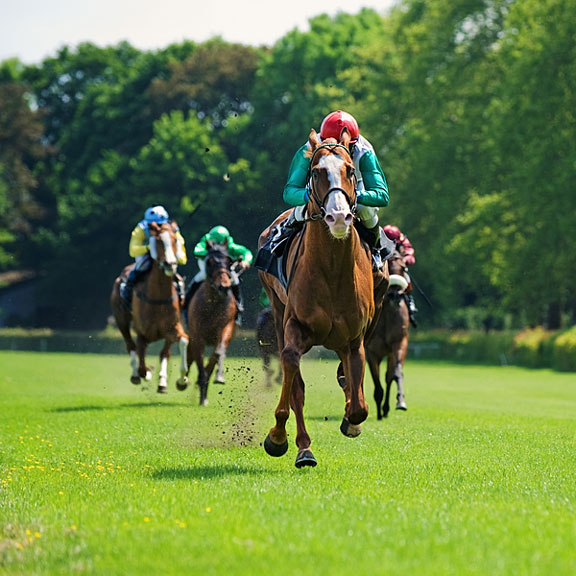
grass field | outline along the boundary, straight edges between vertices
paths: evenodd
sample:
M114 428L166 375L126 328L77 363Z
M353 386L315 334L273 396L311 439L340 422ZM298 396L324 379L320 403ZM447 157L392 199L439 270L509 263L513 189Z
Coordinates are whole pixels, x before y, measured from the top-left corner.
M129 383L128 357L0 352L0 574L13 575L293 575L555 575L576 575L576 376L548 371L408 362L406 370L407 413L393 412L387 421L376 422L370 376L365 384L372 411L358 439L345 438L338 430L343 411L343 394L335 382L335 361L305 359L303 370L307 386L307 422L318 466L312 469L295 469L294 418L289 419L289 454L276 460L266 455L261 445L273 419L279 388L266 389L258 360L228 359L226 386L210 385L208 407L199 407L196 387L176 392L177 360L171 364L170 394L158 397L152 384L144 390Z

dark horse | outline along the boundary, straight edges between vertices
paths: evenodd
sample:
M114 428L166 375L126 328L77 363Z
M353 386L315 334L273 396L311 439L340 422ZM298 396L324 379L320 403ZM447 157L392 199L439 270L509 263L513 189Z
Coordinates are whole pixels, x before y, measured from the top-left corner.
M301 357L317 344L337 352L341 362L341 372L345 379L344 391L346 400L345 415L340 428L346 436L358 436L361 424L368 416L368 406L365 400L363 386L365 364L364 335L375 313L374 284L369 250L361 240L353 224L356 202L354 165L350 153L350 134L344 129L340 141L328 139L320 143L317 133L312 129L309 139L311 161L310 172L311 194L307 207L307 218L303 229L286 252L288 284L287 291L275 276L261 270L259 274L272 306L279 345L283 374L282 391L275 413L276 425L272 427L264 443L265 450L272 456L282 456L288 449L286 426L291 407L295 415L297 428L296 443L298 450L296 467L315 466L317 462L310 449L311 439L306 430L303 412L305 388L300 368ZM265 243L273 228L289 215L287 210L260 236L259 246Z
M206 277L191 299L188 308L188 323L189 339L187 359L190 368L195 361L198 369L197 383L200 390L200 405L208 405L207 394L209 380L216 365L217 369L215 383L224 383L224 361L228 346L234 334L237 305L232 289L232 259L228 254L226 246L211 243L207 243L208 250L205 260ZM205 366L204 364L204 354L206 346L214 346L213 352ZM187 386L179 386L183 391Z
M263 362L264 371L266 379L266 384L269 388L272 384L272 380L274 375L274 370L272 367L272 357L279 358L278 342L274 322L273 313L271 307L266 307L261 312L258 318L257 323L256 331L258 346ZM280 367L276 379L279 384L282 380L282 373Z
M131 380L132 384L139 384L142 378L150 381L152 370L145 362L145 354L148 343L164 339L164 345L160 353L160 366L158 386L158 393L167 392L167 368L172 344L178 341L181 357L180 376L177 385L187 382L187 370L186 353L188 338L180 320L180 303L173 280L177 270L177 242L174 224L168 223L160 225L153 223L149 226L150 236L150 244L156 247L150 252L156 255L151 269L144 278L135 284L132 310L128 309L121 300L119 290L121 282L126 278L133 265L127 266L119 277L115 280L111 296L111 305L117 325L124 339L131 361L132 371ZM131 326L137 334L137 340L135 344L131 334Z
M408 284L403 275L405 266L403 257L396 251L388 263L390 275L388 290L384 298L381 313L374 330L366 342L366 358L375 387L374 396L377 407L377 416L378 420L388 416L390 409L389 402L391 385L394 380L397 385L397 410L407 410L403 388L403 367L407 353L409 338L409 313L404 294ZM380 364L385 357L387 358L386 380L386 388L385 397L379 376Z

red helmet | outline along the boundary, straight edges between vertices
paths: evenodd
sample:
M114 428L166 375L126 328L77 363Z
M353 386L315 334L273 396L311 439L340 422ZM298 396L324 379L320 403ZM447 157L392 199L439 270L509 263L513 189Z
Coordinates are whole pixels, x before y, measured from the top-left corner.
M384 225L383 229L387 237L394 241L398 242L403 240L404 236L398 227L391 225Z
M340 139L343 128L347 128L351 136L352 141L356 141L359 136L359 130L357 122L353 116L346 112L339 110L331 113L325 117L322 123L320 131L320 135L322 139L331 138Z

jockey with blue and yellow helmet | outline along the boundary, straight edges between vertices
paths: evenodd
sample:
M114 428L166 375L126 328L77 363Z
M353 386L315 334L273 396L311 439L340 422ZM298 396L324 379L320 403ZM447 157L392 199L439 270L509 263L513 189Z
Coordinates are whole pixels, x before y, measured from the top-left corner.
M135 258L135 264L128 276L125 283L121 285L120 294L127 306L131 307L133 289L136 282L141 279L143 275L151 269L152 265L152 258L150 254L150 234L149 227L152 222L161 225L170 221L169 215L166 209L160 205L156 205L148 208L145 212L144 219L139 222L132 231L129 246L129 253L131 257ZM178 228L176 229L177 247L177 254L178 264L183 265L187 264L187 257L184 240ZM179 292L183 291L182 285L177 285Z

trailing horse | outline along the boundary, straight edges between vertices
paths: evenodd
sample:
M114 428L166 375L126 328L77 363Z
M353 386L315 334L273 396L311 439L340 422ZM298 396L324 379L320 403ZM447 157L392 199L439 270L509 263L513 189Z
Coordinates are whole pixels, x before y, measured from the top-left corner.
M178 341L181 357L179 386L187 381L187 368L186 353L188 339L180 320L180 301L173 281L177 270L177 240L174 225L170 223L161 224L151 223L149 228L150 232L150 255L154 254L152 268L134 287L134 295L131 309L127 308L120 296L120 285L126 278L133 265L127 266L119 277L115 280L111 296L111 305L116 322L125 342L131 361L132 371L131 380L132 384L140 384L142 378L150 381L153 369L145 364L146 349L149 343L164 339L164 344L160 353L160 366L157 392L164 394L167 390L167 368L172 344ZM136 332L136 344L132 337L131 328Z
M261 312L257 320L256 334L257 338L258 348L263 361L263 366L266 379L266 384L269 388L272 384L272 380L274 375L274 370L272 366L272 358L279 359L278 342L274 322L273 313L271 307L266 307ZM275 380L281 384L282 378L281 366Z
M370 253L353 225L356 202L354 163L351 158L349 132L344 128L339 142L334 139L326 139L321 143L316 132L312 130L309 137L311 194L307 206L307 217L303 228L286 252L287 289L277 277L260 269L259 275L269 297L273 311L283 373L282 391L275 413L276 425L272 427L264 443L265 450L272 456L282 456L288 449L286 423L292 408L296 418L297 467L314 466L318 463L310 449L311 440L306 429L303 412L305 388L300 368L301 357L317 344L337 352L341 362L341 380L344 384L345 414L340 428L343 434L352 437L360 434L360 424L367 418L368 410L363 388L365 361L364 336L375 314L374 285ZM286 211L261 234L259 244L261 248L290 212Z
M225 383L224 362L228 346L234 334L237 303L232 288L232 262L225 245L207 243L208 250L205 260L206 277L191 299L187 310L189 338L187 357L189 368L196 362L198 370L197 384L200 390L200 405L208 405L207 395L208 385L213 369L217 366L215 383ZM214 346L213 352L204 366L204 355L206 346ZM177 386L182 391L187 385Z
M408 285L404 277L404 258L396 251L388 262L390 274L389 287L383 301L382 308L379 319L373 331L366 342L366 358L375 387L374 396L377 408L377 416L378 420L388 416L390 409L389 399L392 382L396 381L397 389L396 410L407 410L403 387L403 368L407 352L409 340L409 312L404 293ZM385 396L381 383L379 374L381 361L387 358L387 366L385 378L386 386Z

